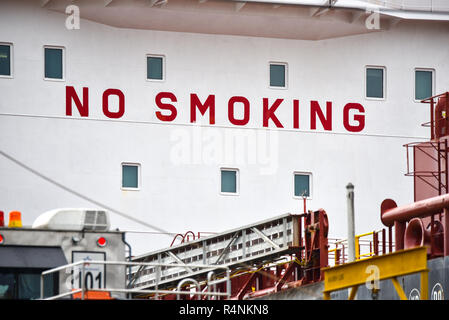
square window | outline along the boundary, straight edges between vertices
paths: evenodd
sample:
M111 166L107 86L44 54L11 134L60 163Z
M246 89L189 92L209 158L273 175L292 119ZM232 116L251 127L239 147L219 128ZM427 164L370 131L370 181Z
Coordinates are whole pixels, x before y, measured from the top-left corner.
M431 70L415 70L415 100L423 100L433 96L433 71Z
M0 76L11 77L12 75L12 58L11 60L12 52L12 46L8 44L0 44Z
M294 196L297 197L301 197L299 198L305 197L310 198L311 196L311 174L309 173L294 173Z
M139 167L141 167L137 164L122 164L122 188L125 189L138 189L139 187Z
M237 194L238 192L238 170L232 169L221 169L221 193L230 194Z
M164 80L164 57L160 56L147 56L147 79L150 80Z
M63 74L63 58L64 54L63 52L63 48L45 47L44 52L45 58L44 56L45 79L54 79L63 80L64 75Z
M276 63L270 63L270 87L277 88L286 88L286 64Z
M385 72L384 68L380 68L368 67L366 70L366 97L371 98L384 99L384 78Z

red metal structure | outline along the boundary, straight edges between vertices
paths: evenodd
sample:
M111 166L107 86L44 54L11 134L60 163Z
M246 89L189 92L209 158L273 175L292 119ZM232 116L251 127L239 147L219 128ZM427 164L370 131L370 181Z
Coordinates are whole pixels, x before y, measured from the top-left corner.
M449 110L449 92L424 99L421 103L429 103L431 121L422 125L429 127L431 140L426 142L406 144L407 152L407 171L406 175L414 177L414 203L399 207L390 199L384 200L381 205L381 221L390 228L394 226L396 250L422 245L429 245L428 254L430 258L449 255L449 199L448 166ZM410 170L409 161L409 149L413 150L413 171Z
M173 239L171 244L170 245L171 248L174 244L177 238L180 237L181 239L180 243L182 243L190 241L190 235L192 235L192 240L195 240L196 238L195 234L194 232L189 230L184 235L179 233L175 235L174 239ZM198 232L197 237L199 240L200 236L200 232Z
M322 209L315 211L310 211L303 215L302 223L303 227L299 225L299 230L304 230L304 234L300 235L300 246L295 248L295 252L291 257L291 261L272 267L262 268L238 278L232 278L231 287L236 289L232 295L233 299L253 298L271 293L277 292L283 289L297 287L303 285L321 281L323 280L323 273L321 269L328 266L328 234L329 226L326 212Z

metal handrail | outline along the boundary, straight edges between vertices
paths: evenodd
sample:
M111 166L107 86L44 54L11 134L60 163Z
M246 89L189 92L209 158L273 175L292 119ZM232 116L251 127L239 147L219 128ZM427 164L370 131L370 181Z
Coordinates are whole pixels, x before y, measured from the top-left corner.
M102 292L140 293L156 294L156 298L158 294L182 294L206 296L224 296L230 299L231 293L230 268L225 265L214 265L192 264L187 265L181 264L153 263L137 262L109 261L80 261L61 266L41 272L40 281L40 300L53 300L72 295L81 292L81 300L84 300L87 291L85 287L85 269L86 265L98 264L103 265L112 265L135 266L145 267L147 266L159 268L163 267L184 268L202 268L206 271L211 271L219 269L223 269L227 275L224 278L208 281L208 286L214 285L218 283L226 282L226 292L213 292L208 290L207 292L188 292L179 290L158 290L156 285L156 290L148 290L135 288L129 289L108 288L102 289L95 289L95 291ZM44 276L81 265L82 271L82 275L81 288L71 291L46 298L44 298Z

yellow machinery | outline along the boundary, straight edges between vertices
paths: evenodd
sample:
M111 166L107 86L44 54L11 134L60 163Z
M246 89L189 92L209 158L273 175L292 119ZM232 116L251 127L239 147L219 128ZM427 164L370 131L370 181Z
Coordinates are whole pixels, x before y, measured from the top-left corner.
M358 260L341 265L323 269L324 273L324 299L329 301L331 292L343 289L351 288L348 300L353 300L356 295L358 287L365 284L370 288L376 290L376 281L391 279L398 294L401 300L407 300L406 295L397 278L398 277L416 273L421 273L421 300L428 300L428 280L427 257L427 247L423 246L405 250L401 250L391 253L366 259Z

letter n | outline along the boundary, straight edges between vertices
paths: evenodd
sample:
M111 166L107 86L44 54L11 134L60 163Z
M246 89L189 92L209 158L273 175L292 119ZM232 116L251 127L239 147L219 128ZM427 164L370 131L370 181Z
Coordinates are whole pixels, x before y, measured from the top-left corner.
M81 117L88 117L89 115L88 87L83 87L83 102L81 102L73 86L66 86L66 115L68 116L72 116L72 100L74 101L77 108L79 112Z
M318 114L318 116L322 125L325 130L331 131L332 129L332 102L326 102L326 116L324 116L323 112L320 107L319 103L316 101L311 101L311 109L310 113L311 119L311 128L312 130L316 130L316 118Z

